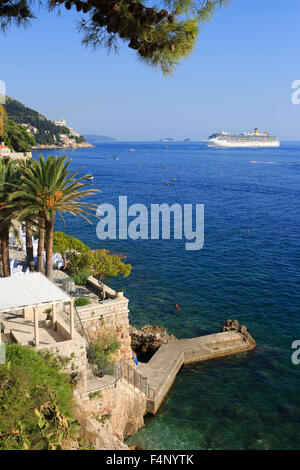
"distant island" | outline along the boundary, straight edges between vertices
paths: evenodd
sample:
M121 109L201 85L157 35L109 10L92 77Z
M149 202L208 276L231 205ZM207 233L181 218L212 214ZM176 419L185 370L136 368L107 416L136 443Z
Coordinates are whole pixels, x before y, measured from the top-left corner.
M4 107L6 111L8 119L13 121L24 128L30 136L34 137L35 141L35 145L31 148L45 148L49 149L54 148L82 148L93 147L86 139L72 128L67 126L66 121L64 120L54 122L49 120L38 112L26 106L20 102L10 97L6 97L6 101Z
M175 138L163 138L158 141L160 142L176 142ZM182 141L177 141L177 142L190 142L192 140L189 138L187 138Z
M85 135L84 137L91 142L95 143L102 142L115 142L116 140L115 138L108 136L99 135L95 134L87 134L89 135Z

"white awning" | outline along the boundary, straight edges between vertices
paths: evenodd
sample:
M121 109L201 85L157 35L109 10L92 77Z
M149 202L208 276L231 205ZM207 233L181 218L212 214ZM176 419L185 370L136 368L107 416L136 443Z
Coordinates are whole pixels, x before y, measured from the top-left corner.
M30 273L26 275L0 278L0 311L33 306L41 304L48 304L61 301L70 301L71 297L58 287L46 277L40 273Z

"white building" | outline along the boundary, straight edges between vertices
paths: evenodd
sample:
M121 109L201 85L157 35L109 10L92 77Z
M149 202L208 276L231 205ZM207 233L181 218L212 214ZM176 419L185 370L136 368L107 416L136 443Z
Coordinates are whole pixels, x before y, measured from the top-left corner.
M66 122L63 118L61 121L55 121L55 125L63 127L66 127Z
M10 156L11 152L11 151L3 142L1 143L0 144L0 157Z
M0 144L0 158L7 157L8 157L11 159L23 159L32 158L32 153L30 152L17 152L11 151L3 142L1 143Z

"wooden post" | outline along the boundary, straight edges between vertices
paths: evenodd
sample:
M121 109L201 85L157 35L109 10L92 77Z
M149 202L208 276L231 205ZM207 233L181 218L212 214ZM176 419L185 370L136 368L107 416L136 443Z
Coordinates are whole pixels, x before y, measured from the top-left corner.
M72 340L74 337L74 307L73 300L71 300L70 303L70 336Z
M39 346L39 337L38 320L38 312L37 307L33 307L34 313L34 338L35 346Z
M52 328L55 329L56 327L56 306L55 301L52 305Z

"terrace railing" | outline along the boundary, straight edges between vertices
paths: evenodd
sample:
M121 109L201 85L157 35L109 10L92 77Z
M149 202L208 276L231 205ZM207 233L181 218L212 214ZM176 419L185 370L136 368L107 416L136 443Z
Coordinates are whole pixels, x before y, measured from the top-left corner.
M124 380L145 395L147 399L154 400L155 392L149 385L146 377L144 377L133 367L123 360L121 360L114 366L107 366L106 368L98 370L94 370L88 374L88 392L92 393L108 387L115 386L120 380Z
M77 309L75 308L75 312L87 344L93 357L91 367L92 365L92 371L88 373L87 377L88 381L88 392L92 393L105 388L116 385L118 381L123 379L143 393L144 393L147 399L154 400L155 392L148 384L147 378L142 376L135 368L123 360L121 360L115 365L105 365L103 368L99 367L99 363L96 362L94 353L93 346L86 332Z

